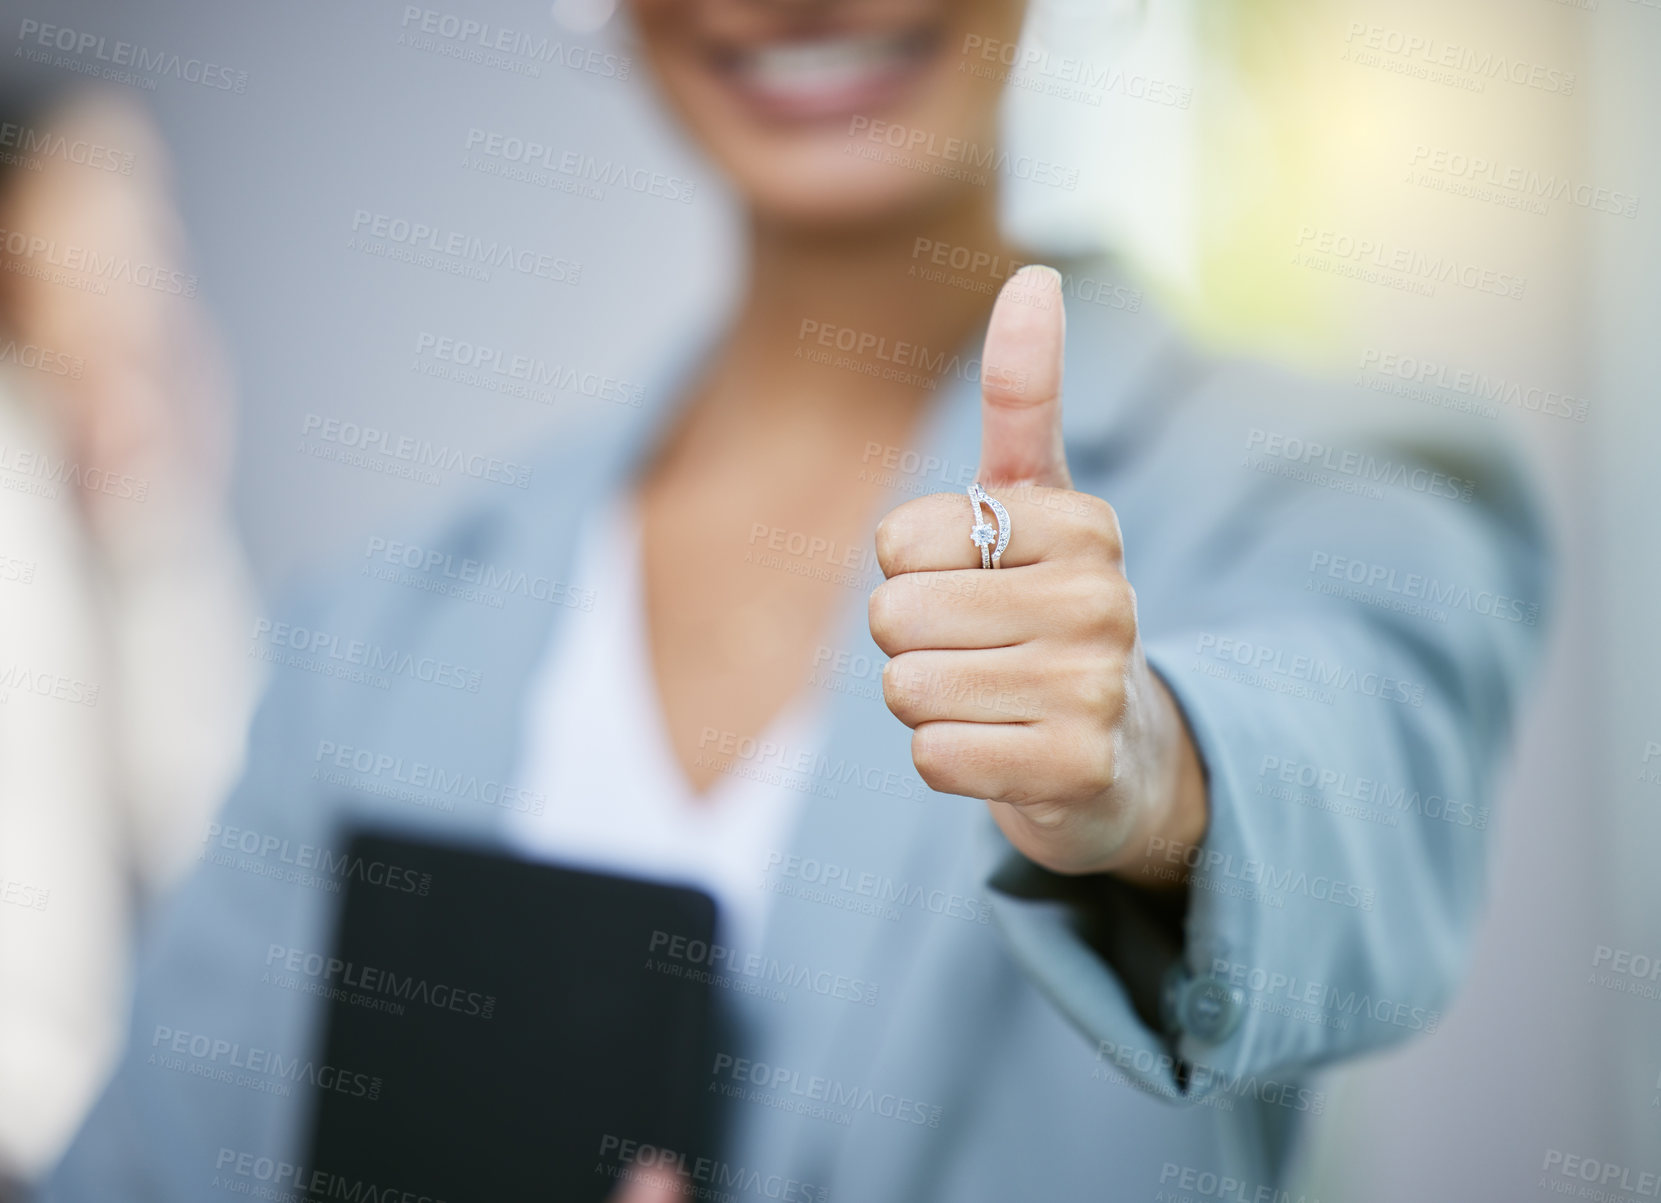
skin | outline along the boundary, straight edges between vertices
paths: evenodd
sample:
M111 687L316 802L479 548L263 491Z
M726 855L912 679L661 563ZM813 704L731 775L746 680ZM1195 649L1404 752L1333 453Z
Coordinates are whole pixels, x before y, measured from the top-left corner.
M744 103L718 69L721 48L835 32L933 28L940 49L870 116L987 146L997 144L997 85L956 69L967 35L1013 42L1020 29L1021 5L1003 0L638 0L632 9L639 46L668 105L733 185L747 209L750 277L736 321L641 484L649 637L667 730L691 785L706 791L725 767L699 747L708 729L756 736L799 690L846 594L845 586L753 563L753 523L854 545L867 538L886 496L859 473L867 441L907 447L933 390L859 377L798 358L800 322L807 318L933 347L955 347L986 319L986 297L905 277L915 238L926 237L1022 259L998 234L996 188L852 156L849 119L791 120ZM882 677L889 708L912 729L917 772L934 789L984 800L1012 844L1036 863L1066 875L1111 872L1154 889L1184 886L1143 860L1150 838L1197 844L1207 823L1205 776L1180 710L1143 655L1117 518L1106 501L1073 490L1060 438L1063 313L1055 273L1031 268L1009 280L988 327L980 478L1009 508L1015 534L998 574L987 577L967 536L968 501L961 492L922 497L891 509L876 527L876 554L887 579L869 598L872 636L892 658ZM945 574L978 572L973 598L951 588ZM988 694L1021 698L1018 715L983 700Z
M866 97L856 113L985 147L997 144L999 85L960 69L968 37L1016 41L1024 12L1020 0L633 0L634 35L665 103L732 186L747 211L749 276L736 318L640 484L648 636L665 729L692 790L707 792L729 766L700 747L708 730L755 737L802 688L848 594L845 585L754 563L754 524L832 541L837 549L871 543L886 579L869 597L871 635L891 658L883 673L884 698L910 728L916 770L933 789L982 800L1013 845L1036 863L1063 874L1109 873L1162 893L1179 911L1187 876L1143 857L1154 836L1178 846L1202 841L1208 819L1205 775L1179 708L1143 656L1118 520L1107 502L1073 490L1061 442L1061 356L1065 328L1056 275L1043 268L1009 280L987 327L980 480L1009 508L1014 535L998 572L985 573L967 536L968 502L963 492L920 497L900 505L863 470L868 443L909 447L935 390L818 366L797 355L804 318L935 348L957 348L988 320L988 297L906 276L918 237L1025 261L999 234L997 188L860 157L847 114L802 121L747 103L718 66L732 47L852 31L930 30L936 51L889 95ZM647 1176L625 1187L629 1203L677 1197L672 1180ZM953 574L976 573L972 599L951 588Z
M920 775L934 790L984 798L1005 836L1029 859L1061 874L1113 872L1147 887L1170 884L1144 856L1155 836L1186 847L1203 839L1207 819L1205 777L1182 715L1161 679L1148 668L1139 639L1135 593L1127 581L1120 524L1106 500L1073 490L1061 436L1061 362L1065 332L1060 277L1049 268L1028 267L1005 284L991 319L983 355L982 456L977 478L1006 506L1014 534L993 577L985 578L977 549L963 537L964 497L940 493L908 502L885 515L876 532L877 555L888 580L871 595L872 636L890 657L882 679L890 710L914 730L912 754ZM975 594L939 585L939 577L977 573ZM1021 698L1027 718L1009 722L1008 698Z
M0 273L0 325L20 342L66 356L78 365L74 374L39 374L30 397L50 407L68 456L82 466L208 497L222 490L230 458L230 411L223 401L229 391L205 314L195 300L119 281L102 292L63 284L23 270ZM83 247L103 259L138 264L158 274L187 271L182 230L172 204L165 147L146 114L113 94L94 89L77 93L32 123L68 141L84 140L131 157L128 173L81 165L57 156L39 156L39 170L14 170L0 199L0 227L60 248ZM93 529L116 538L126 502L87 488L79 497Z

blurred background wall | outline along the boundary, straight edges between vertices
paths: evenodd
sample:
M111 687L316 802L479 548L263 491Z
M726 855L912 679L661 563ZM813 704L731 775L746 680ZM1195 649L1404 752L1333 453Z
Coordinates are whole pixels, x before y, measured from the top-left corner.
M1661 375L1661 7L1652 0L1405 0L1385 5L1336 0L1147 0L1145 8L1050 1L1030 33L1111 70L1103 87L1060 96L1020 90L1009 106L1012 135L1082 169L1073 196L1010 195L1011 221L1046 246L1113 245L1135 266L1139 282L1208 342L1289 361L1331 379L1333 406L1392 407L1427 424L1509 434L1527 445L1550 492L1562 557L1555 637L1496 817L1490 908L1462 996L1436 1037L1335 1073L1306 1185L1321 1200L1534 1199L1583 1186L1547 1165L1551 1151L1644 1169L1661 1169L1661 1005L1612 972L1613 950L1661 957L1661 701L1654 616L1661 593L1655 382ZM315 457L301 445L308 414L506 454L616 403L575 387L523 399L461 381L433 349L449 338L636 385L667 339L726 302L734 277L734 222L718 186L662 123L641 80L500 55L485 63L420 28L425 12L474 17L625 57L629 47L603 0L499 0L485 13L363 0L260 5L231 1L9 3L12 33L26 16L215 62L246 77L240 91L150 75L124 89L153 110L170 144L201 285L229 344L241 409L233 495L257 582L269 597L294 577L355 555L395 517L453 506L462 477L425 485ZM504 272L477 283L364 250L364 228L383 218L508 240L582 264L580 306L560 282ZM505 177L479 145L498 134L692 181L691 203L614 187L564 189ZM1432 283L1389 264L1457 261L1456 278ZM10 58L10 71L65 76L65 68Z

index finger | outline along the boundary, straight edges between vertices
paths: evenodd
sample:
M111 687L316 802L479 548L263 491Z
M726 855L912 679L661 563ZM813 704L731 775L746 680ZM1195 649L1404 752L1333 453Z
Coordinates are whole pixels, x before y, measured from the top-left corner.
M1120 532L1116 516L1107 502L1090 494L1035 485L1015 485L988 490L1008 511L1011 537L1000 561L1004 567L1016 567L1089 550L1098 550L1116 560L1120 554ZM966 492L930 494L904 503L888 513L877 527L875 543L878 561L886 577L908 572L938 571L981 567L980 551L969 535L974 522L974 505ZM982 509L983 520L996 521Z

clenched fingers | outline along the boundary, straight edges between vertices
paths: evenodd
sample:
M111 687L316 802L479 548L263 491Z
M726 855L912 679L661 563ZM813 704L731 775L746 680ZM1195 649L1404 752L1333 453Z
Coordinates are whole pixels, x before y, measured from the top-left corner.
M890 656L917 649L960 649L1000 647L1036 638L1044 628L1042 608L1031 604L1033 585L1030 575L1046 575L1045 566L1036 565L1018 569L987 571L982 569L908 573L888 578L872 592L867 608L872 639Z
M1029 722L1043 717L1042 694L1048 683L1043 665L1030 649L1021 645L977 650L920 650L906 652L889 660L882 673L884 697L891 711L906 725L914 728L927 721L952 720L982 723Z
M913 650L994 648L1043 639L1056 644L1100 639L1127 646L1135 633L1135 598L1126 580L1114 570L1082 572L1071 562L1051 562L1010 569L907 573L892 577L874 590L867 607L872 638L890 657Z
M925 722L913 730L912 757L921 779L935 792L956 794L1019 806L1038 801L1061 803L1091 797L1112 786L1115 748L1106 731L1083 723L982 723L945 720Z

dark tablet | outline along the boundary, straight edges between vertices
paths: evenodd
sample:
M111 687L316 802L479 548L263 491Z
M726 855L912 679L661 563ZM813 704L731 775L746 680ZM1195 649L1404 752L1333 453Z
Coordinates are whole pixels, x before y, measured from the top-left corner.
M696 890L526 861L494 853L362 832L350 844L346 891L326 982L325 1060L352 1089L322 1090L313 1117L307 1172L317 1193L358 1190L458 1203L530 1199L603 1200L617 1187L617 1149L643 1144L683 1152L706 1147L704 1095L713 1036L710 993L688 964L663 955L666 948L706 946L714 934L715 903Z

